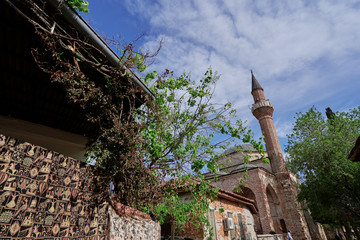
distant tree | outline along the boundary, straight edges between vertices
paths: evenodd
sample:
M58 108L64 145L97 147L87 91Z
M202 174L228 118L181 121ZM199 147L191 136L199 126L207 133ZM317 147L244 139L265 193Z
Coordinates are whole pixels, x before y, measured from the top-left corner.
M89 12L88 5L89 7L89 5L88 1L82 0L66 0L67 3L76 11L87 13Z
M288 143L285 150L289 156L288 167L293 171L299 173L303 181L300 185L300 192L298 196L299 200L305 200L313 218L322 222L339 226L343 225L347 226L352 225L355 231L360 222L360 166L359 162L352 162L346 158L360 133L360 107L344 112L339 112L333 113L329 107L326 110L327 119L313 106L307 113L298 113L292 132L288 137Z

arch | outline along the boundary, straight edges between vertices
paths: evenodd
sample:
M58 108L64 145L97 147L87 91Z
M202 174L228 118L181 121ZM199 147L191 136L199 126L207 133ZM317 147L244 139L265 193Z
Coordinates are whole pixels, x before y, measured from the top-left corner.
M254 193L250 188L246 187L243 187L242 186L240 195L241 195L249 199L254 200L255 204L255 207L258 209L256 197ZM257 234L263 234L262 226L261 223L260 218L257 212L256 214L252 214L254 219L254 223L255 231Z
M269 184L266 188L266 194L270 210L270 214L273 221L274 227L276 229L272 229L277 233L281 233L286 232L286 226L285 221L284 221L282 212L279 199L273 187Z
M255 201L255 206L256 204L256 197L254 193L250 188L246 187L245 186L242 190L242 191L241 195L245 197Z

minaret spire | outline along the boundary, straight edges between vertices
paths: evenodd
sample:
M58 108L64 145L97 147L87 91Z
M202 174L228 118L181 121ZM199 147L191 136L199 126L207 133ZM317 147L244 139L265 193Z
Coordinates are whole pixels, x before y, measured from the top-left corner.
M251 69L252 83L252 92L257 89L259 89L263 90L263 89L255 77L252 70Z

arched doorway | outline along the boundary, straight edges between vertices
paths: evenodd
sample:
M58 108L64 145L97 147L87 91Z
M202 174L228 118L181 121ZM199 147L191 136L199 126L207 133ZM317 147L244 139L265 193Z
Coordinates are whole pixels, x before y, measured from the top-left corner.
M270 210L271 217L273 220L274 228L273 230L277 233L282 233L286 232L286 226L285 222L283 218L282 212L279 200L276 193L272 187L271 185L268 185L266 189L266 193Z

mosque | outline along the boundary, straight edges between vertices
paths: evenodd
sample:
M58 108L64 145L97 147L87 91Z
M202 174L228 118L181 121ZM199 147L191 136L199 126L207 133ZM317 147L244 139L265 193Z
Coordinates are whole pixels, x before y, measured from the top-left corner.
M270 164L263 162L259 153L250 145L241 145L242 151L238 152L233 149L228 150L225 157L218 160L219 168L218 179L215 183L215 175L208 173L204 175L206 179L214 181L214 185L222 189L233 192L240 190L241 194L245 197L254 200L258 212L254 215L254 224L255 230L258 235L263 234L275 233L280 234L290 231L294 239L326 239L322 226L312 220L308 211L304 211L301 204L296 200L297 192L296 183L298 180L296 175L287 169L284 158L274 125L272 117L274 108L271 102L265 98L264 91L252 72L251 71L252 85L252 89L251 93L254 100L251 110L254 116L258 119L264 138L268 157L270 161ZM248 176L244 179L245 187L241 187L240 181L246 172ZM247 164L243 161L246 157L250 158Z

